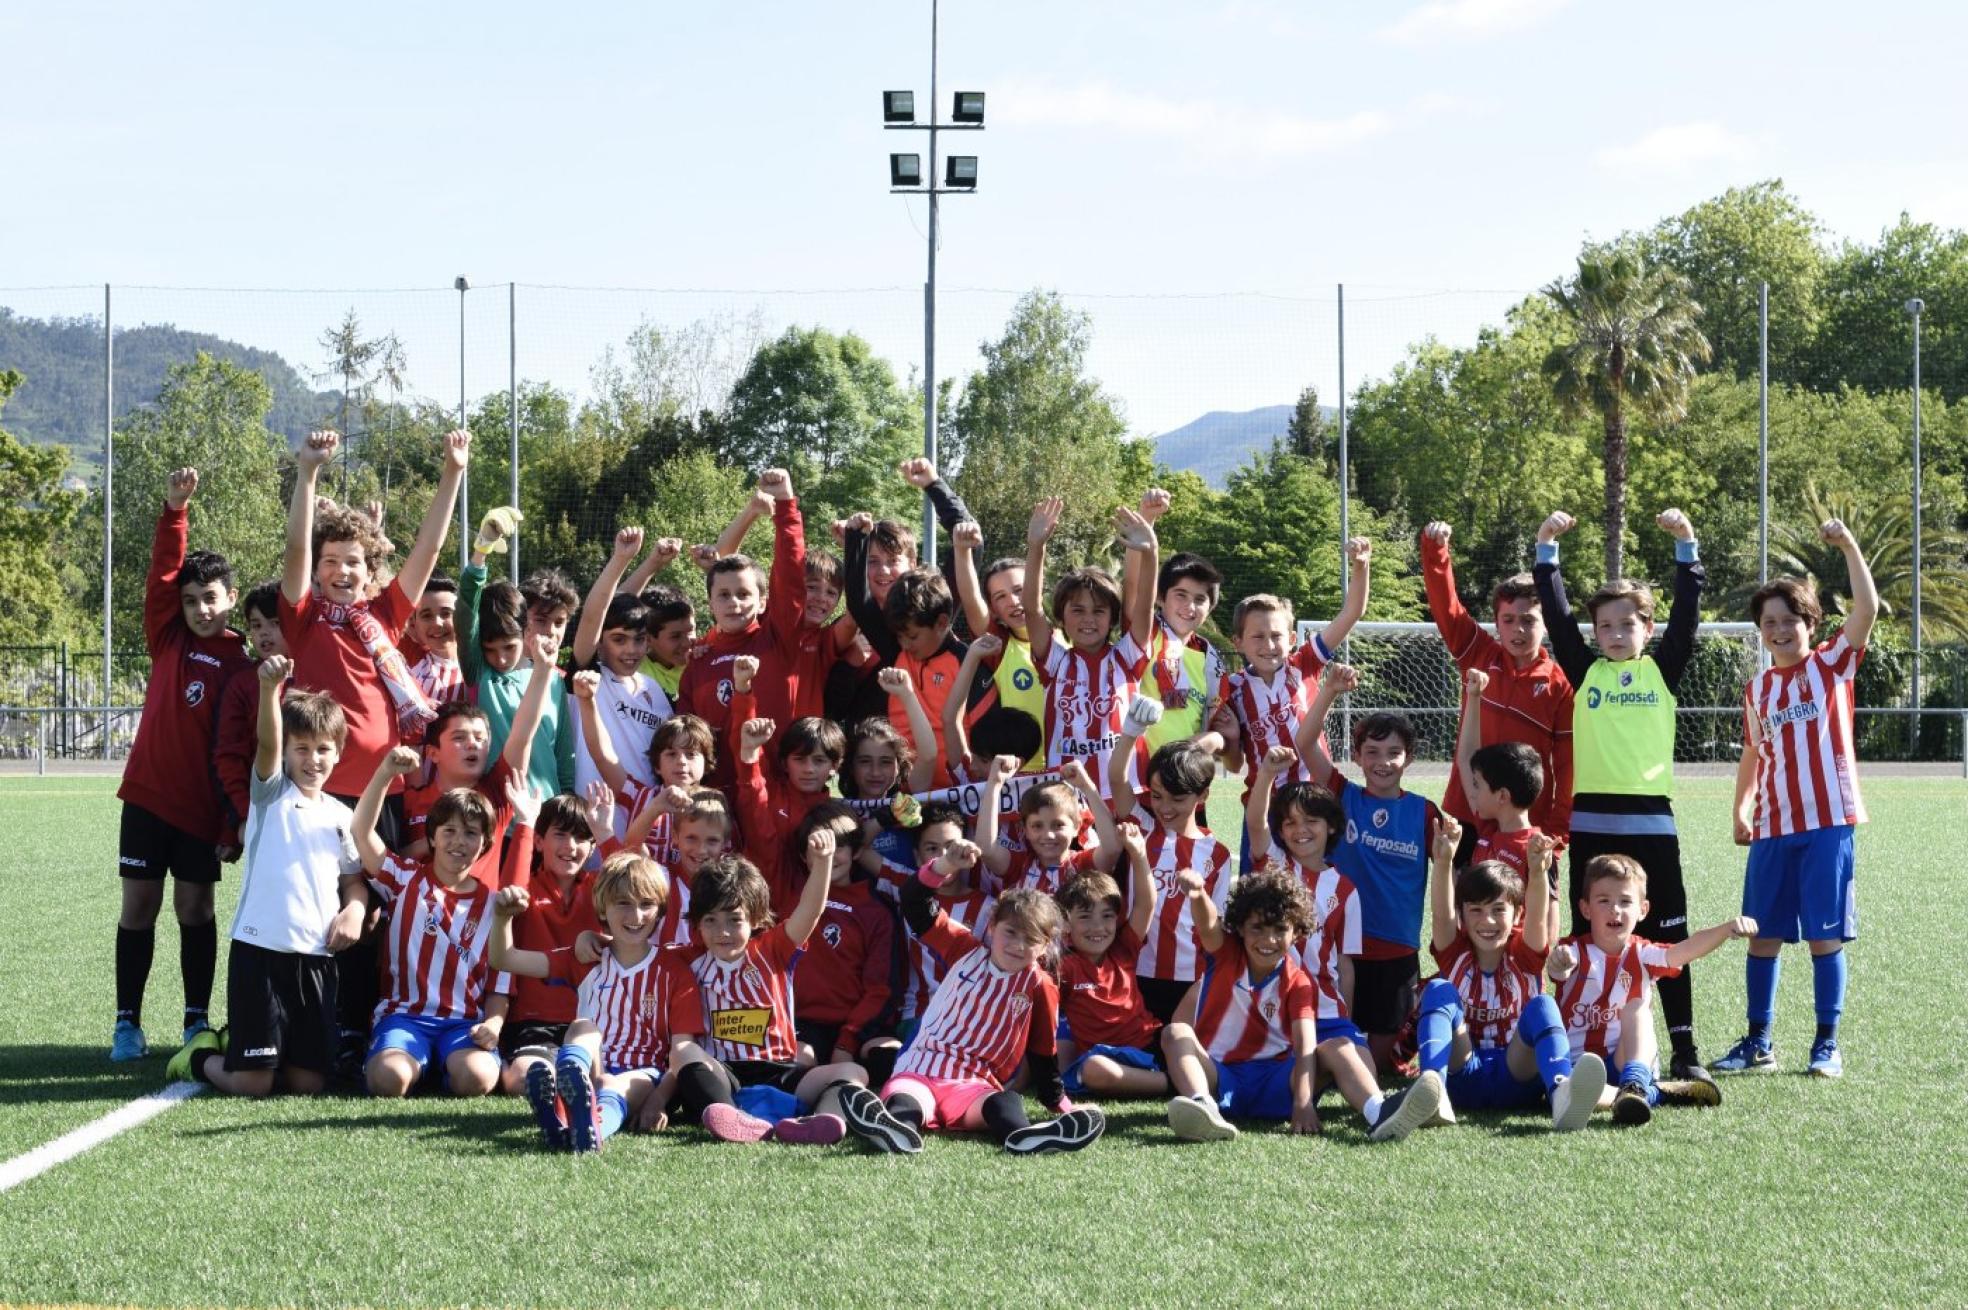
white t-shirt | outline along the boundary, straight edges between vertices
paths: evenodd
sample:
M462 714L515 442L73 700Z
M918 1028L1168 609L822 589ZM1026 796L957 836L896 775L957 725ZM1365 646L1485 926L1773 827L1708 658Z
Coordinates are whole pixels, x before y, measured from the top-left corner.
M233 922L231 939L280 953L328 955L328 927L340 907L340 878L360 871L360 861L351 836L353 813L347 805L326 795L309 800L283 772L270 779L261 779L253 769L249 781L249 812L244 839L244 878Z
M675 713L668 695L653 678L638 672L625 679L602 667L596 694L597 714L612 743L618 761L630 779L652 787L656 780L650 756L650 743L657 728ZM600 777L585 740L582 718L569 696L577 736L576 769L576 793L585 795L588 785ZM616 837L624 836L629 815L618 805L615 815Z

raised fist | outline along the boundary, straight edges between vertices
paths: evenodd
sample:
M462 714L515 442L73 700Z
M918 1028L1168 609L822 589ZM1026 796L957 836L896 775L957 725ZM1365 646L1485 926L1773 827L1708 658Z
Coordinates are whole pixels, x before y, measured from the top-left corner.
M770 740L776 729L775 721L769 718L757 717L746 721L741 727L741 744L752 747L762 747Z
M515 885L502 888L495 897L493 906L496 917L511 918L525 912L530 907L530 895L525 887Z
M1136 736L1145 735L1149 728L1160 722L1163 716L1163 707L1158 701L1138 693L1130 703L1125 713L1124 728L1125 735Z
M1267 749L1260 763L1260 770L1269 774L1281 774L1291 769L1297 760L1297 752L1293 747L1286 745L1274 745Z
M445 470L462 472L468 464L471 435L466 429L456 429L446 434L443 440L443 462Z
M294 665L289 657L281 655L271 655L262 660L258 667L258 676L263 684L278 686L290 676Z
M410 747L400 745L391 749L386 756L384 762L385 771L393 775L402 775L414 772L420 768L422 762L419 753Z
M906 670L894 667L881 669L877 674L877 683L881 690L893 697L901 697L910 694L915 688Z
M910 485L920 490L926 490L937 478L937 471L932 463L927 458L918 457L902 461L898 468L899 473Z
M339 434L331 430L310 432L297 451L297 460L303 469L317 469L331 461L337 452L341 438Z
M1322 685L1331 685L1337 695L1355 691L1359 685L1359 677L1357 669L1349 664L1335 662L1327 666L1322 678Z
M1350 566L1370 565L1373 547L1371 539L1363 536L1348 539L1345 546L1345 556Z
M1854 545L1855 539L1849 528L1842 520L1834 518L1826 521L1820 526L1820 536L1826 543L1841 548Z
M1488 675L1484 670L1477 668L1470 668L1464 674L1464 689L1468 695L1480 696L1486 691L1489 681Z
M981 550L983 542L981 526L974 521L966 520L957 524L951 531L952 544L956 549L975 551Z
M1022 762L1018 757L1010 755L1000 755L993 758L988 780L1002 783L1017 773Z
M846 532L866 534L872 531L874 520L872 514L867 511L859 511L850 515L846 521Z
M770 496L775 500L790 499L794 493L789 472L781 468L771 468L762 472L758 480L758 490Z
M740 655L734 658L732 666L732 678L734 691L745 692L750 690L760 670L760 660L754 655Z
M199 476L196 468L186 467L174 470L169 473L167 483L167 503L174 509L182 509L188 502L196 491L199 481Z
M1172 505L1172 494L1161 487L1150 487L1142 494L1138 506L1138 513L1144 519L1152 523L1168 512Z
M1450 524L1439 520L1430 522L1424 527L1422 535L1425 540L1446 546L1450 541L1452 536L1452 528Z
M1549 544L1572 529L1576 523L1575 517L1564 511L1554 511L1541 524L1537 533L1537 539L1540 544Z
M810 861L816 865L831 865L837 845L836 835L830 827L822 826L813 830L809 835L807 843L807 853Z
M708 573L716 564L719 557L714 545L700 544L691 547L689 553L693 564L701 570Z
M973 639L969 647L982 658L989 659L1002 653L1004 645L1003 641L995 635L987 632Z
M1671 535L1678 541L1689 541L1694 539L1694 530L1688 516L1679 508L1668 508L1657 517L1657 526Z
M619 529L615 535L613 553L616 558L625 560L633 558L640 553L644 538L644 530L638 526L626 526Z
M597 693L599 682L599 672L591 669L576 672L571 681L571 694L578 699L592 701Z

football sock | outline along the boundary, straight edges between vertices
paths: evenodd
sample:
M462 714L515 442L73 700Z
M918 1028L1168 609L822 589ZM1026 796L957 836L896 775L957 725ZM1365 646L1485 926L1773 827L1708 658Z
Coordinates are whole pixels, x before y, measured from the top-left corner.
M116 1018L140 1024L143 999L154 951L154 929L128 929L119 926L116 933L115 956Z
M677 1075L677 1092L681 1104L693 1114L698 1115L707 1107L714 1104L734 1104L733 1096L722 1074L706 1063L694 1062L681 1069Z
M185 1001L186 1027L205 1020L212 993L217 953L217 926L215 920L193 925L180 924L180 959Z
M1637 1083L1645 1093L1650 1105L1658 1102L1658 1090L1652 1069L1648 1063L1641 1061L1630 1061L1620 1067L1618 1082L1622 1087L1630 1083Z
M1780 956L1762 957L1751 955L1746 960L1749 1036L1763 1046L1769 1046L1774 1016L1774 1002L1780 974Z
M1428 983L1422 994L1417 1022L1417 1034L1420 1068L1446 1075L1453 1050L1455 1024L1461 1010L1459 994L1453 984L1440 978Z
M1572 1068L1569 1039L1554 999L1547 995L1538 995L1527 1000L1519 1020L1517 1033L1532 1049L1536 1057L1540 1079L1548 1093L1559 1080L1571 1076Z
M1835 1037L1843 1007L1848 978L1847 966L1843 949L1827 954L1813 956L1814 992L1819 1041Z
M1377 1123L1385 1103L1385 1097L1380 1093L1376 1092L1361 1106L1361 1113L1366 1122L1370 1127Z
M206 1074L206 1067L210 1060L223 1057L223 1052L215 1050L201 1050L193 1052L188 1064L193 1080L209 1084L210 1080Z
M1000 1091L986 1098L982 1105L982 1116L987 1130L1001 1146L1016 1130L1031 1126L1025 1109L1023 1097L1016 1092Z
M598 1094L601 1136L605 1139L618 1132L625 1121L628 1109L626 1099L619 1091L603 1088Z
M1676 1056L1691 1059L1695 1054L1691 970L1685 966L1678 976L1658 978L1656 985L1671 1045Z
M879 1046L862 1053L859 1061L868 1075L868 1084L876 1089L884 1085L892 1075L901 1047Z
M567 1062L575 1062L591 1074L593 1065L593 1055L582 1045L569 1043L559 1047L555 1061L556 1067Z
M924 1115L918 1103L906 1096L896 1095L884 1102L885 1107L892 1116L920 1132L924 1125Z

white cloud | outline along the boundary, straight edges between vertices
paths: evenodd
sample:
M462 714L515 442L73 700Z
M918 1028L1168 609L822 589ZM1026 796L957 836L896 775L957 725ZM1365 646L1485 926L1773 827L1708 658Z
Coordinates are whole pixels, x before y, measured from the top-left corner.
M1384 39L1403 44L1417 44L1438 39L1479 38L1533 26L1566 6L1570 0L1429 0L1378 33Z
M1328 153L1385 135L1394 126L1390 115L1366 109L1339 118L1317 118L1201 99L1181 99L1120 90L1100 81L1071 87L1019 86L993 96L993 120L1019 126L1080 127L1172 140L1216 152L1277 158Z
M1676 171L1707 162L1740 160L1750 152L1750 140L1711 120L1663 126L1647 133L1627 144L1603 149L1596 154L1596 162L1604 168Z

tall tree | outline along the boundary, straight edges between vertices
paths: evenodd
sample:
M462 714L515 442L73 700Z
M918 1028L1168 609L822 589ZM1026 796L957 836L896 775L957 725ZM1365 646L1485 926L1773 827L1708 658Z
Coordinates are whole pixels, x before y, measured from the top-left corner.
M350 451L356 442L348 425L351 400L362 401L355 393L358 386L366 387L370 367L384 347L384 340L364 338L356 309L350 307L339 325L324 330L318 342L327 353L326 367L319 376L324 379L338 376L341 382L337 427L342 434L339 494L346 500L348 493Z
M44 644L66 633L69 612L53 557L82 504L83 495L61 486L69 454L64 446L23 443L0 428L0 645ZM24 380L19 372L0 371L0 409Z
M1711 347L1697 324L1701 313L1686 277L1664 266L1648 266L1636 249L1629 246L1589 247L1579 255L1576 276L1547 286L1544 292L1563 313L1565 338L1546 355L1543 371L1562 410L1569 415L1596 414L1603 423L1604 515L1606 578L1622 577L1627 488L1627 427L1630 414L1658 421L1680 417L1685 412L1689 388L1698 366L1710 357Z
M1288 446L1297 455L1320 462L1336 473L1337 460L1327 449L1328 442L1334 439L1320 404L1316 387L1307 386L1300 393L1287 429Z
M1913 221L1905 214L1872 245L1843 245L1826 273L1824 325L1816 344L1808 382L1819 389L1834 390L1843 384L1880 392L1907 388L1911 380L1912 327L1905 303L1916 296L1926 302L1922 320L1923 384L1941 392L1951 402L1968 395L1968 233Z

